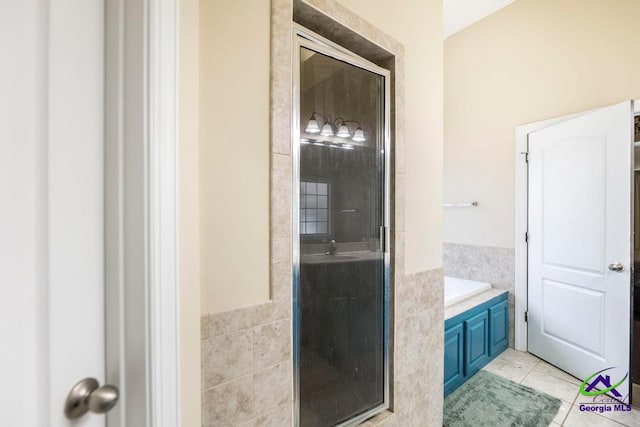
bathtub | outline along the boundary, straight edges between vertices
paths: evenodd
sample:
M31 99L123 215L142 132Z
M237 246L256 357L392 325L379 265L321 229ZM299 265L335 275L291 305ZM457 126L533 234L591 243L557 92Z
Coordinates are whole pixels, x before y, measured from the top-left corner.
M480 282L444 276L444 306L447 307L470 297L485 291L491 289L491 284L489 283Z

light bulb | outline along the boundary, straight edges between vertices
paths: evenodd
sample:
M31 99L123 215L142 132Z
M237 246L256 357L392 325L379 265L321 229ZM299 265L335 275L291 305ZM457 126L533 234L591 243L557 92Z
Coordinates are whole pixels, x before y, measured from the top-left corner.
M350 133L347 126L343 123L339 128L337 133L336 136L343 138L348 138L350 135Z
M306 133L316 133L320 132L320 128L319 128L317 120L316 120L312 117L308 122L307 126L305 130Z
M359 127L358 127L356 131L354 133L352 140L356 142L362 142L366 141L363 130Z
M323 136L333 136L334 134L332 127L329 123L325 123L322 128L320 135Z

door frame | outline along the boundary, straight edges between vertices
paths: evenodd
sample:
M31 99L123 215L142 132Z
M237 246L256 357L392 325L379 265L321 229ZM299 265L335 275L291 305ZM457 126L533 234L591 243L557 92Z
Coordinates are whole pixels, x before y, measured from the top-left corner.
M292 139L293 143L292 152L292 231L291 248L292 252L293 316L293 415L293 425L298 427L300 419L299 336L299 319L300 242L301 237L299 228L300 148L300 49L303 47L378 75L384 77L384 110L381 118L384 125L383 140L384 154L383 189L384 193L383 214L383 225L380 236L384 263L383 292L383 361L384 369L383 402L352 418L340 423L339 427L357 424L389 408L391 399L390 382L390 329L392 320L390 295L391 277L390 237L391 221L391 71L381 67L354 53L348 49L321 36L301 25L294 23L292 34L293 56L293 78Z
M590 110L584 112L572 114L519 126L515 129L515 253L515 283L514 287L515 307L514 311L515 323L514 328L515 332L514 343L515 350L528 351L527 323L525 319L528 303L528 244L525 237L528 230L528 167L526 154L528 150L528 135L534 132L580 116L596 110ZM640 100L634 100L634 114L640 114Z
M180 426L180 367L178 255L178 96L178 0L105 0L105 288L106 310L106 380L121 388L121 403L108 414L107 425L113 427L131 425L169 427Z

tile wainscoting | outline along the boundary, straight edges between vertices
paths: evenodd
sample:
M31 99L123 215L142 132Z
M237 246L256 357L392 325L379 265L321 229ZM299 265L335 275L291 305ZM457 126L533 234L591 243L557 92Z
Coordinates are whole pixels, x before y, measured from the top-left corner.
M445 243L443 253L444 275L464 279L491 283L494 288L509 290L509 347L514 348L514 297L515 275L515 249Z
M273 302L227 312L203 316L201 324L202 344L203 426L286 426L292 424L291 401L292 397L291 326L290 309Z
M201 323L202 345L203 426L269 426L280 427L292 425L292 355L290 301L281 300L221 313L204 315ZM444 328L443 285L443 269L434 270L408 275L396 282L393 327L395 341L392 346L392 409L366 422L365 425L408 426L441 425L443 397L439 387L435 393L432 384L441 384L443 380L443 332Z
M393 378L393 415L380 423L386 426L435 426L442 425L443 406L443 395L442 390L444 366L444 300L443 269L436 269L430 271L407 275L396 286L395 318L394 331L395 330Z

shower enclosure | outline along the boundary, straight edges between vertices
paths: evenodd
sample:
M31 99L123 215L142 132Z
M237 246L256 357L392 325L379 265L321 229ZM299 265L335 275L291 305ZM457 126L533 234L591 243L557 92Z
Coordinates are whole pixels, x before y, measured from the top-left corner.
M320 427L355 424L388 407L389 301L389 238L389 72L302 28L297 26L294 86L294 219L293 255L294 259L294 362L296 425Z

